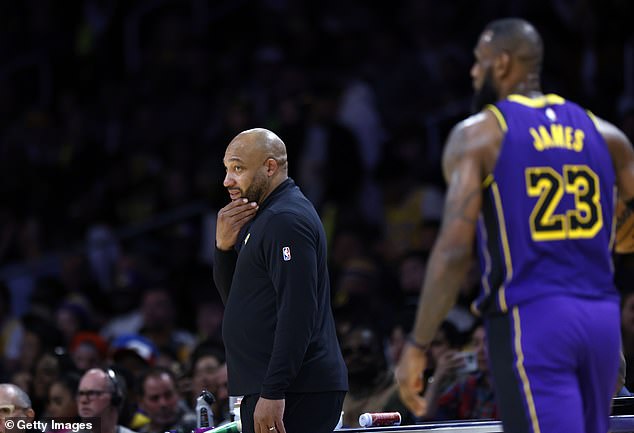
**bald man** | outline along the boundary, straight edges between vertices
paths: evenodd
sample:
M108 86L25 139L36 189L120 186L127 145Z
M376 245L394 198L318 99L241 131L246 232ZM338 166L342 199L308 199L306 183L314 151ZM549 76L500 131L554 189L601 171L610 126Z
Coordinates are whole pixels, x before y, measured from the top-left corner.
M8 430L14 431L35 430L25 428L16 422L21 418L28 423L34 422L35 414L29 396L19 387L10 383L0 383L0 432L3 433ZM11 419L15 426L6 425L7 419Z
M531 24L521 19L503 19L487 24L475 48L475 63L471 70L475 92L474 102L476 114L459 123L450 133L443 156L443 169L448 188L441 230L430 256L415 324L397 370L402 400L418 415L424 414L427 402L418 395L422 388L421 374L426 364L425 353L441 321L456 300L459 288L470 267L474 242L477 236L482 271L482 293L473 306L484 316L493 381L505 431L516 433L543 433L566 432L605 433L608 428L610 406L619 364L619 297L613 282L612 240L615 193L634 208L634 152L625 135L614 126L555 94L542 95L539 78L543 52L541 37Z
M227 171L224 183L231 201L218 213L214 267L214 281L225 303L223 335L226 348L229 394L235 396L242 395L241 416L243 433L268 433L276 431L283 433L331 433L338 421L347 386L347 372L339 347L331 308L326 238L319 216L313 206L287 174L288 163L285 144L275 133L264 129L250 129L239 134L228 144L223 161Z

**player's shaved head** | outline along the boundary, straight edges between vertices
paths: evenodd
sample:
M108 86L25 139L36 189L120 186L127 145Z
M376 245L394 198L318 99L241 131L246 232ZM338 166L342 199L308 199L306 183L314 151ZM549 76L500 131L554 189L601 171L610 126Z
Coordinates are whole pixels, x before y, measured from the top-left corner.
M526 66L527 71L540 73L543 57L543 45L541 37L533 25L525 20L517 18L506 18L493 21L486 26L483 32L483 38L489 38L489 42L494 49L498 51L504 51Z
M287 173L287 156L286 147L284 143L276 134L269 130L262 128L253 128L242 132L235 137L229 145L229 147L238 148L245 151L263 161L267 158L271 158L275 159L283 172Z
M288 178L287 155L285 144L276 134L269 130L262 128L256 128L243 131L233 138L227 147L223 161L227 171L223 184L228 189L231 199L244 198L257 203L263 202L273 190Z

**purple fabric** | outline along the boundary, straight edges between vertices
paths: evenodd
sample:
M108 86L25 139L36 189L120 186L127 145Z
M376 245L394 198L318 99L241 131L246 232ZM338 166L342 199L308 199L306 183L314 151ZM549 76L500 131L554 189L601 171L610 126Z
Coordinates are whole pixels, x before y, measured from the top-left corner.
M611 400L615 392L619 362L620 334L619 305L612 300L603 301L563 296L552 296L538 299L518 307L518 316L512 313L514 330L520 329L521 350L524 357L523 364L541 433L579 432L592 433L604 433L608 431ZM525 408L530 417L529 397L524 386ZM522 384L521 371L516 364L516 371ZM518 334L514 332L514 342Z

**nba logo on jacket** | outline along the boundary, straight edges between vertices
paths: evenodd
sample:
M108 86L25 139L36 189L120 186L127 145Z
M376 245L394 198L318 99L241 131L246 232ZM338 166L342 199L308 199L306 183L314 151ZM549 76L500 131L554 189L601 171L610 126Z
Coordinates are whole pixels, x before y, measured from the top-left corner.
M290 247L284 247L282 248L282 252L283 260L286 261L290 261L291 259L291 252Z

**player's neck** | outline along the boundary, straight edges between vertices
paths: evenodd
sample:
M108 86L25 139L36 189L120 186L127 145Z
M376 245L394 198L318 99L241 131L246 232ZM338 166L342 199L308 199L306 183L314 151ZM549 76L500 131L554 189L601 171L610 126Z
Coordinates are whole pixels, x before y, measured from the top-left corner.
M524 78L520 81L511 86L507 94L507 96L511 94L517 94L532 98L534 97L538 97L543 95L538 74L531 74L524 75Z

